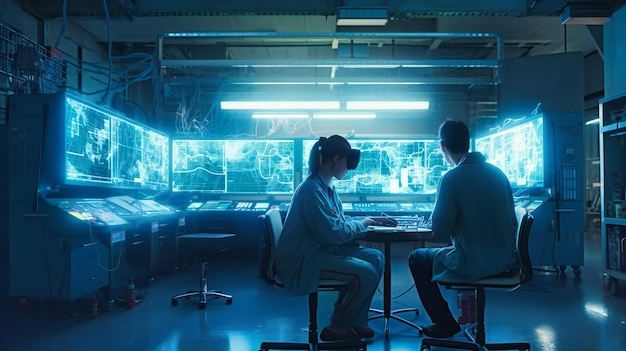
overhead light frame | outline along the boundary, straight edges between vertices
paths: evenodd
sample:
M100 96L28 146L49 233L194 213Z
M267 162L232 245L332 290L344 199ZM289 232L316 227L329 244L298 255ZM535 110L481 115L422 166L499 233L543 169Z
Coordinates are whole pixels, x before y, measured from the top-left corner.
M339 7L337 11L336 20L336 26L383 26L387 24L388 20L388 9L384 7L352 8L354 7Z
M429 109L429 101L346 101L346 109L349 110L425 110Z
M317 113L313 114L313 119L372 119L376 118L376 113L371 112L351 113L345 113L338 112L334 113Z
M561 12L560 17L562 25L603 25L612 15L611 7L605 2L597 3L586 2L580 3L568 2Z
M255 119L308 119L310 114L306 113L279 113L281 112L273 113L260 113L254 112L256 113L252 113L252 118Z
M340 108L340 101L221 101L220 106L222 110L287 110L335 110Z

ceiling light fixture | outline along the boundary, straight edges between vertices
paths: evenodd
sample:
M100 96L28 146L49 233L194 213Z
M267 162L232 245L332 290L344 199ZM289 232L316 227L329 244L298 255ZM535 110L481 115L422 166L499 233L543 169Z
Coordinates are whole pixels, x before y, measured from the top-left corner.
M253 113L252 116L253 119L305 119L309 118L309 114L307 113Z
M346 109L349 110L425 110L429 109L429 101L347 101L346 104Z
M610 19L612 15L611 9L609 5L601 2L597 4L587 1L589 2L577 3L567 2L560 15L562 25L602 25Z
M309 109L324 110L339 109L340 105L339 101L221 101L220 104L222 110L296 110Z
M383 26L387 24L388 18L388 9L383 7L361 8L339 7L337 11L336 20L336 26Z
M376 118L376 113L317 113L313 115L313 118L318 119L372 119Z

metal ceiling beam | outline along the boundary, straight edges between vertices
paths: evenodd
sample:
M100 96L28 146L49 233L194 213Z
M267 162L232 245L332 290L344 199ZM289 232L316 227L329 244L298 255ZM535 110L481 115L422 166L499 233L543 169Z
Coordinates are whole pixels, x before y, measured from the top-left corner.
M158 59L164 77L210 77L219 78L220 84L228 84L225 79L242 76L244 81L251 83L267 78L270 73L276 78L283 76L298 77L298 82L303 82L308 78L318 84L334 84L357 84L365 82L396 81L398 85L407 84L492 85L500 83L500 70L504 56L504 40L502 34L486 33L378 33L374 32L322 33L231 32L188 32L184 33L166 33L158 37ZM290 55L273 58L257 57L249 58L191 57L183 59L165 54L181 44L188 46L191 38L203 47L215 43L223 43L227 46L234 44L252 48L275 47L293 48L297 44L296 51ZM476 50L468 50L463 57L439 57L431 50L427 53L417 52L401 55L392 47L400 42L407 46L431 47L431 41L438 39L458 44L466 42L480 49L488 49L489 53L476 56ZM340 56L332 48L332 42L339 39L350 42L369 43L380 43L384 41L394 43L386 53L377 57L359 56ZM314 55L315 59L297 55L306 46L318 48L322 45L333 55ZM342 69L342 76L335 80L334 71ZM429 69L428 74L423 74L423 69Z
M112 17L174 16L203 15L311 15L334 16L338 7L345 3L340 0L310 0L306 1L278 0L263 2L252 0L209 1L185 0L168 1L164 0L118 0L108 2L108 11ZM568 3L607 3L611 0L566 1L562 0L485 0L463 1L405 0L387 0L385 3L392 19L432 16L501 15L515 16L534 15L559 15L560 10ZM62 17L63 0L20 0L23 8L29 12L48 19ZM67 15L71 17L81 17L86 16L105 17L105 11L101 1L67 0Z
M459 68L499 68L501 64L499 60L489 60L479 59L475 60L465 59L443 59L421 60L401 60L351 59L317 60L313 59L263 60L256 59L242 60L220 60L166 59L160 61L161 68L166 68L173 67L177 68L186 67L194 67L221 68L228 67L245 69L246 68L333 68L331 67L354 69L366 69L370 68L381 69L412 68L434 68L438 67Z
M491 77L482 77L478 76L472 77L421 77L418 82L415 78L402 78L383 80L375 82L370 78L354 78L346 79L338 78L334 79L306 78L299 77L297 81L285 78L281 79L257 78L232 78L218 79L207 77L192 77L178 76L175 80L169 81L166 83L176 85L185 85L206 83L210 85L230 86L247 86L282 87L289 86L293 87L306 86L339 86L339 85L356 87L360 86L379 87L384 87L389 86L406 88L408 86L428 86L432 85L453 86L472 86L495 85L499 84Z

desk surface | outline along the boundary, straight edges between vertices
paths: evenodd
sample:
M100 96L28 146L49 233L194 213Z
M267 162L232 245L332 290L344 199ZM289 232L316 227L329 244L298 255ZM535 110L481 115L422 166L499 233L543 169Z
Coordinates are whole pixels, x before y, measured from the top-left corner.
M368 228L366 236L361 240L375 242L393 242L412 241L429 240L433 238L434 236L430 228L414 227L383 227L373 226Z

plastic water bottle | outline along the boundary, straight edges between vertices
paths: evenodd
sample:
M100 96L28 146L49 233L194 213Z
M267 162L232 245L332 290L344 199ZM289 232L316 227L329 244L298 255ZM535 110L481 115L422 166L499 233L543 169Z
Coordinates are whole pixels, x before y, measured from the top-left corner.
M129 309L133 309L135 306L135 287L134 283L133 278L129 278L129 283L126 290L126 308Z
M474 323L475 321L476 310L475 307L475 291L467 289L459 289L457 292L457 307L461 309L461 314L457 320L459 324Z

